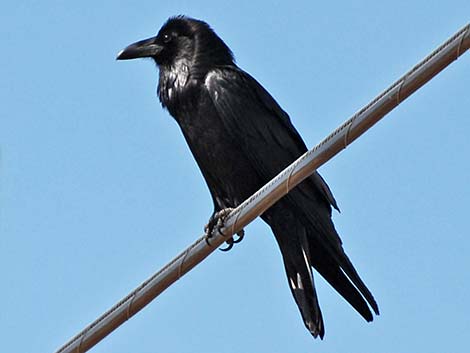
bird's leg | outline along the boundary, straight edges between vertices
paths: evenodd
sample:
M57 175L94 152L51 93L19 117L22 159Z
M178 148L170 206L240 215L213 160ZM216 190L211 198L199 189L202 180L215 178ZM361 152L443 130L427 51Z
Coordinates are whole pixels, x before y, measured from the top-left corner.
M215 213L210 217L208 224L204 227L205 233L205 239L207 244L210 245L210 239L213 235L214 230L216 230L223 234L221 231L221 227L223 227L225 219L230 213L234 208L225 208ZM244 231L243 229L236 233L238 237L237 239L230 238L225 242L228 244L226 248L221 248L220 251L227 251L231 249L235 243L239 243L243 239L244 235Z

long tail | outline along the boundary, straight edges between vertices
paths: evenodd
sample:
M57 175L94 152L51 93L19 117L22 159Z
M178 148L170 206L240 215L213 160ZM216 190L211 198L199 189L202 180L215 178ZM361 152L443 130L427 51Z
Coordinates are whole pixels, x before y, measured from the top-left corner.
M323 319L316 292L312 273L311 256L308 246L302 242L302 238L306 238L300 233L298 233L288 241L284 242L284 237L279 243L290 288L302 316L305 326L315 338L319 335L322 339L325 333ZM276 238L278 239L277 232L275 231ZM302 232L302 229L295 230Z
M324 324L315 288L312 272L312 267L316 269L355 309L367 321L373 321L373 316L369 308L368 303L375 313L379 315L379 309L372 295L360 278L343 249L339 238L330 219L331 227L305 225L306 221L300 221L291 209L278 204L267 211L263 217L270 225L278 243L282 254L290 288L301 313L304 323L313 336L323 338L324 334Z

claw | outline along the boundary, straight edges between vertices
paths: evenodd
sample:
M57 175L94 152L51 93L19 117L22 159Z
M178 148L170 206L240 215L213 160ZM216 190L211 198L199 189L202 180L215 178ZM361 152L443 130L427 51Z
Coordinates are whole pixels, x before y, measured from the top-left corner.
M231 238L226 241L227 245L228 243L227 247L223 248L219 248L219 250L225 252L231 250L233 246L234 242L233 238Z
M216 228L220 231L220 228L223 226L225 218L229 215L233 208L226 208L214 213L210 218L204 229L206 235L206 239L211 237L213 232Z
M238 232L235 234L239 237L236 239L232 238L234 244L241 242L243 240L245 233L243 229Z
M205 234L205 240L207 245L211 247L210 239L215 229L221 233L221 228L223 227L225 218L228 216L233 209L231 208L225 208L213 214L204 228ZM233 246L233 244L238 243L243 239L244 235L244 230L242 230L237 233L238 238L234 239L233 237L227 240L226 242L228 245L224 248L220 248L221 251L229 251Z

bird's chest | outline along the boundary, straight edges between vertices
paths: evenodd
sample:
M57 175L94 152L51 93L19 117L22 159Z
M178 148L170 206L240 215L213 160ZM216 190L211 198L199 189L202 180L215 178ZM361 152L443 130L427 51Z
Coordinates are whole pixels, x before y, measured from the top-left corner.
M174 116L178 123L196 159L201 159L208 163L212 163L216 164L220 167L225 162L230 160L229 152L237 147L237 142L233 135L227 130L219 116L208 95L201 93L197 99L190 102L186 101L187 105Z
M262 184L253 169L246 155L240 147L242 136L234 136L233 131L228 130L219 116L208 95L201 94L196 104L192 105L191 109L181 112L175 117L196 160L210 189L223 207L236 206L258 189Z

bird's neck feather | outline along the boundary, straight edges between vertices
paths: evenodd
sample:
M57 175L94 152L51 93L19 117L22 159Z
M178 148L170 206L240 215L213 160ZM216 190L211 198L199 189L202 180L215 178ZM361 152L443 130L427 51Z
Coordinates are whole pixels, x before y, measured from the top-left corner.
M192 89L204 82L204 75L200 76L200 72L196 71L194 65L186 58L182 58L177 60L176 60L170 65L164 66L160 66L160 74L157 92L161 103L164 108L168 109L170 113L173 117L177 118L178 112L185 109L191 109L191 105L197 97L197 90Z

